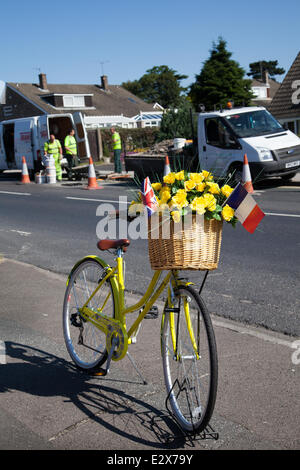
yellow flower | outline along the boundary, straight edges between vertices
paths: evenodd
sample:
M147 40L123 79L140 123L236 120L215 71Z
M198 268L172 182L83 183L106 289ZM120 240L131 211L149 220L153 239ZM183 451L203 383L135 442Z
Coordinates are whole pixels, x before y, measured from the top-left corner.
M228 198L232 191L233 191L233 187L232 189L229 185L224 185L221 189L222 194Z
M180 222L181 217L179 211L175 210L177 211L172 211L171 214L173 221L176 223Z
M142 213L143 213L144 209L144 205L138 202L134 201L132 201L128 209L128 215L131 216L137 216L137 214Z
M196 184L201 183L202 183L202 182L204 178L203 174L201 173L190 173L189 178L190 176L190 180L194 181Z
M185 190L181 189L177 191L177 192L172 198L171 203L180 208L185 207L188 205L187 199L186 198L186 194Z
M171 184L173 184L175 181L175 173L172 173L172 172L168 174L163 178L164 183Z
M223 219L227 221L228 223L233 218L234 214L234 209L232 209L227 203L222 210L222 215Z
M213 177L213 175L209 172L205 170L203 170L202 173L205 179L205 180L210 181L212 181Z
M204 214L205 212L205 202L203 198L204 197L196 197L190 204L191 209L199 214Z
M185 176L184 174L184 170L181 171L176 173L175 172L175 176L176 180L180 180L178 181L184 180Z
M205 188L206 184L207 183L202 182L200 184L199 182L196 186L196 190L200 192L203 192Z
M156 191L160 191L162 187L162 184L159 182L155 183L152 183L152 188Z
M171 192L170 194L169 188L162 188L162 190L161 190L159 195L162 202L164 203L168 202L168 201L171 197Z
M207 182L207 184L209 187L209 192L212 194L218 194L220 193L220 189L218 184L217 183Z
M207 193L203 195L203 198L205 202L205 206L208 210L212 212L215 211L216 207L216 201L215 197L211 194L209 193Z
M184 187L186 191L189 191L195 188L196 187L196 183L195 182L191 180L188 180L184 182Z

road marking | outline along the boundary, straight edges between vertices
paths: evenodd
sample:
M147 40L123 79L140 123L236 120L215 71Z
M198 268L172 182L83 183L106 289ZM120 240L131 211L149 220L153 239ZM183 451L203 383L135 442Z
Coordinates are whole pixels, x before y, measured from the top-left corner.
M274 213L267 213L266 211L265 215L271 216L275 216L290 217L294 217L299 218L300 216L300 215L290 214Z
M16 192L4 191L0 191L1 194L19 195L20 196L31 196L31 193L26 193Z
M130 204L130 202L121 201L115 200L97 199L84 198L76 197L66 197L66 199L77 200L87 201L98 202L110 203L121 204Z
M6 347L5 342L0 340L0 364L1 364L5 365L7 361L6 360Z
M31 235L31 232L27 232L18 230L10 230L8 231L17 233L22 236L27 236Z

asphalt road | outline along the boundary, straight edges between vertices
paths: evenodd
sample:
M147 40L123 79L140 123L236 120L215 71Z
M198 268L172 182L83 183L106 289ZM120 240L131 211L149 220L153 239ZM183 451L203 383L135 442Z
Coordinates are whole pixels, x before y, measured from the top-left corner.
M275 180L257 188L254 198L267 215L253 235L246 232L240 224L234 229L230 226L224 225L221 257L218 270L209 274L203 293L210 310L217 315L253 325L259 325L272 330L295 336L300 335L299 312L299 282L300 184L298 179L284 186ZM75 261L87 254L97 254L97 225L101 219L96 212L98 207L105 202L117 206L118 196L127 196L129 202L135 187L126 183L101 183L102 189L95 191L86 191L83 185L77 184L71 185L66 183L61 186L43 185L18 185L14 175L3 174L0 180L0 253L5 257L23 261L59 273L67 274ZM152 274L147 257L147 244L145 240L133 240L126 256L126 279L128 291L141 292ZM203 272L190 274L195 283L200 285L203 277ZM107 253L101 253L102 257L112 263L113 256Z
M250 235L239 225L235 230L225 225L220 267L209 275L203 294L211 311L218 346L219 374L217 402L210 425L219 436L218 440L210 438L185 438L166 411L166 398L160 354L160 318L148 320L143 324L136 344L129 350L148 384L143 384L127 357L121 362L114 363L107 377L91 377L76 371L66 350L61 325L61 312L65 286L66 274L77 259L89 253L96 253L96 228L100 218L95 212L103 201L117 201L119 195L130 194L131 188L124 184L105 184L100 191L85 191L82 186L18 185L13 177L0 177L0 254L9 259L0 260L0 298L1 312L0 363L0 450L95 450L102 466L108 463L102 451L110 458L120 456L120 450L135 451L148 450L152 455L163 454L166 449L173 454L191 452L195 463L204 459L201 450L258 449L299 449L299 350L295 349L299 342L281 332L299 336L299 294L299 208L300 186L296 181L286 187L265 184L254 197L267 214L263 221L254 235ZM135 240L126 254L128 287L133 291L140 291L152 274L146 257L146 241ZM193 274L196 283L200 283L203 273ZM267 331L252 325L261 325L276 331ZM101 253L108 260L112 260L112 255ZM138 468L146 468L144 460ZM137 299L131 294L130 302Z

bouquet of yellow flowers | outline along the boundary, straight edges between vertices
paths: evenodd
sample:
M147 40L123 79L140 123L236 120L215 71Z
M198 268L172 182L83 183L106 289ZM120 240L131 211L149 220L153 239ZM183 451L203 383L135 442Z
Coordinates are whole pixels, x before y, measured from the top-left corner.
M237 219L234 214L234 210L228 205L224 203L234 189L225 183L222 187L214 180L212 173L204 170L198 173L193 173L182 170L178 172L171 172L163 177L163 183L157 182L151 185L154 191L160 211L169 210L171 219L175 222L180 222L182 216L186 215L190 212L199 214L203 214L206 220L214 219L218 221L224 220L234 226L236 225ZM137 202L133 201L128 212L135 210L134 206Z

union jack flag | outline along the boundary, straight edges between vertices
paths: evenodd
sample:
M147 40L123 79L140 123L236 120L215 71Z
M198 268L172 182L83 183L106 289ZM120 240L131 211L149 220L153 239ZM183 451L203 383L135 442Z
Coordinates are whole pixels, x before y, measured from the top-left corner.
M147 210L148 216L150 216L156 211L158 207L158 203L152 187L151 184L149 177L145 178L142 184L141 193L141 198L144 205L146 206Z

